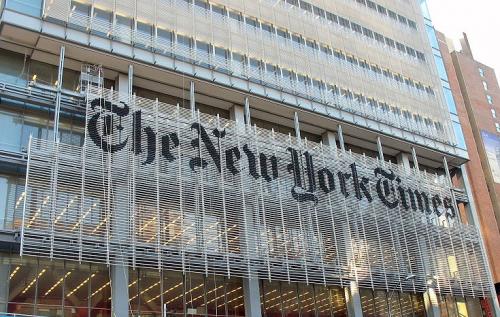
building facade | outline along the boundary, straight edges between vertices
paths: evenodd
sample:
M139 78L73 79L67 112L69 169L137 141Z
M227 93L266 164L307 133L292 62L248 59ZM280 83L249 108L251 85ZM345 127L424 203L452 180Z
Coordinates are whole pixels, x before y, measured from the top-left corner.
M0 27L0 204L0 313L46 316L465 316L500 315L490 267L496 261L486 251L481 231L465 164L469 157L441 55L424 1L307 1L101 0L3 0Z
M443 34L438 35L439 40L454 97L457 102L457 110L461 121L464 127L464 133L470 159L466 166L469 171L471 188L476 201L481 202L476 205L481 222L490 259L493 270L494 282L498 286L499 276L499 267L496 263L500 260L498 251L500 247L500 234L498 222L498 161L496 157L496 141L500 128L497 118L498 105L495 101L500 91L494 69L475 60L466 35L461 40L461 51L456 50L452 43L448 47L447 40Z

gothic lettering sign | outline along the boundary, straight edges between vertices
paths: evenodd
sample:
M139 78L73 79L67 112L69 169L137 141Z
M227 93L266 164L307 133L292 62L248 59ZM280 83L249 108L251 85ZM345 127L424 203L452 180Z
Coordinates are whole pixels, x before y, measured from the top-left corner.
M235 176L241 173L256 180L262 177L265 182L277 181L279 177L293 178L293 186L288 191L295 201L302 203L310 202L314 205L318 205L319 193L328 194L337 189L346 199L352 194L358 200L364 200L368 203L373 203L374 197L368 188L371 180L375 185L376 198L388 209L400 208L454 219L456 212L449 194L435 193L420 189L414 184L404 185L404 178L388 167L379 166L369 169L368 176L359 176L356 162L349 163L347 170L335 170L327 166L318 166L317 158L309 151L296 148L292 144L284 147L280 146L279 150L287 152L288 157L285 170L278 170L278 157L270 151L252 149L252 145L242 142L236 146L221 147L224 139L235 139L234 135L219 127L211 129L194 120L189 126L194 138L186 141L194 150L209 153L203 158L199 156L192 157L186 162L193 173L213 165L220 174L223 168ZM102 109L91 116L88 122L87 132L94 145L100 148L103 152L116 153L129 150L140 159L142 153L147 153L141 165L154 164L154 160L165 160L174 167L176 163L175 148L180 146L179 136L176 130L167 131L159 136L153 127L144 125L142 121L142 110L137 110L132 113L129 106L123 102L115 104L102 98L97 98L90 102L91 110ZM128 116L132 116L131 134L123 137L116 143L108 142L108 136L124 129L122 119ZM243 164L243 169L237 169L239 164Z
M312 142L200 113L194 114L183 108L136 97L119 96L112 91L90 91L87 100L85 142L80 146L36 140L31 143L21 253L32 255L114 264L277 280L340 285L356 280L362 287L425 291L429 274L438 276L440 292L477 295L488 291L488 281L479 236L475 228L460 223L445 177L402 168L397 165ZM408 274L415 274L415 280L404 280Z

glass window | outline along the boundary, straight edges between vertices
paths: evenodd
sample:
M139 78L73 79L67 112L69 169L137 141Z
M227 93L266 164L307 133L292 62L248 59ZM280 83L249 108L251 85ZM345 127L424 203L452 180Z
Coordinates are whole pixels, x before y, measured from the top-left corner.
M394 11L390 10L388 10L388 13L389 17L390 17L395 20L399 19L398 18L397 15Z
M42 8L43 0L32 0L28 1L22 0L7 0L5 6L8 10L9 9L20 12L21 13L33 16L40 17L42 12Z
M488 95L486 95L488 103L491 105L493 104L493 101L492 96Z
M278 36L283 37L281 38L289 39L290 37L290 35L287 30L282 29L278 28L277 31Z
M29 66L28 72L28 76L31 80L44 85L55 86L58 77L58 73L57 66L38 61L32 60Z
M396 42L396 46L399 51L403 53L406 53L406 47L402 44L398 42Z
M22 219L23 198L25 178L23 177L19 178L14 176L0 175L0 229L14 229L20 227Z
M457 146L463 149L466 149L466 145L465 140L463 133L462 128L459 122L453 121L452 122L453 128L457 142Z
M446 70L442 57L435 55L434 56L435 62L437 67L438 73L441 79L446 80L446 82L448 78L447 75Z
M268 32L272 34L274 33L274 28L272 24L263 22L262 21L261 26L263 30Z
M430 43L433 48L439 49L438 39L437 39L434 28L432 26L428 25L426 25L426 29Z
M398 18L399 22L404 23L402 24L407 24L407 20L404 16L400 15L398 15Z
M22 116L14 112L0 110L0 125L2 128L2 133L0 133L0 149L13 152L19 152L21 149L22 127Z
M478 70L481 77L485 77L485 73L483 69L481 68L478 69Z
M307 2L300 0L300 8L301 8L306 11L311 12L312 12L312 5Z
M0 80L8 83L20 85L26 85L27 83L25 70L27 66L27 62L28 56L10 51L6 50L0 49Z
M332 13L328 12L326 12L326 16L328 20L332 22L339 23L338 16Z
M449 111L454 114L457 114L457 111L455 102L451 91L449 88L443 87L443 90L444 94L448 107Z
M491 109L491 113L493 118L494 118L498 117L496 115L496 110L495 109Z
M19 258L13 258L10 262L9 289L8 288L9 300L9 313L27 314L31 315L34 314L34 306L36 294L36 286L38 279L46 273L46 269L38 271L37 259Z
M94 8L94 18L95 18L103 22L106 22L111 23L112 13L109 11L101 10L103 9Z
M500 132L500 123L495 123L496 131L499 132Z
M259 26L259 23L257 19L249 17L245 17L245 20L246 24L247 24L256 28L260 27Z
M308 285L300 283L298 285L298 296L300 315L302 317L314 317L316 316L315 312L315 308L314 289L312 285Z
M489 90L488 89L488 84L484 81L483 80L482 84L485 91Z
M325 11L323 9L319 8L320 7L313 6L313 10L315 15L319 17L325 18Z
M362 27L360 25L353 22L351 22L351 29L358 33L362 34Z
M368 317L375 317L376 315L375 302L372 290L368 289L359 289L361 299L361 303L363 314L363 316Z
M157 28L157 40L159 44L164 46L165 49L170 47L173 41L173 33L170 31L159 28Z
M320 48L322 52L328 55L332 55L332 51L331 48L328 47L328 46L321 44Z
M192 44L191 45L192 41L190 37L189 37L178 34L177 35L177 43L183 46L188 47L190 48Z
M207 55L210 51L210 44L202 41L196 41L196 49L200 52L207 53Z
M300 44L304 44L304 40L300 35L296 34L292 34L292 41L294 41L296 43Z
M387 15L387 9L380 5L377 5L377 9L379 13L386 15Z
M376 32L374 32L375 39L379 42L381 43L385 43L384 38L384 36Z
M234 11L229 11L229 17L233 19L238 21L242 21L243 19L243 18L240 12Z
M363 33L364 35L373 39L374 38L373 31L372 31L368 29L363 27Z
M297 284L293 283L291 284L285 283L281 283L282 301L282 312L286 316L295 317L299 317L299 307L297 289Z
M94 18L92 26L92 33L101 36L107 37L111 33L109 33L111 25L112 19L112 12L103 10L96 8L94 8Z
M145 23L141 22L137 22L137 31L145 35L149 35L148 36L152 35L152 31L153 29L152 25Z
M65 273L64 262L60 261L52 261L44 259L39 259L39 269L40 273L44 271L46 272L38 278L37 293L37 304L36 315L47 316L52 315L54 311L60 310L61 300L63 297L63 284Z
M396 44L395 41L389 38L385 37L385 43L389 46L393 48L396 48Z
M116 19L116 23L114 27L116 28L116 32L114 32L114 38L120 41L122 41L126 43L130 43L131 39L132 29L134 25L133 20L132 18L126 16L116 15L115 18Z
M343 26L343 27L350 28L350 24L349 20L345 19L346 18L339 17L339 24Z
M225 7L214 4L211 4L212 7L212 11L223 16L227 15L226 14L226 12Z
M204 9L208 9L209 7L209 5L207 1L203 0L195 0L195 5Z

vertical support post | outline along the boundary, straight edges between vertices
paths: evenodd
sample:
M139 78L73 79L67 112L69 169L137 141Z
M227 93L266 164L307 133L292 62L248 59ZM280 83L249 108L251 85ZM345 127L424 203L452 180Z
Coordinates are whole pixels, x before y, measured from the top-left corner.
M377 137L377 146L379 158L382 163L385 162L383 150L383 148L382 146L380 137Z
M61 92L63 78L65 49L65 46L61 46L60 50L60 54L58 70L58 75L56 85L56 100L54 118L54 134L53 138L54 142L58 142L59 140L59 134L58 136L59 128L60 114Z
M11 264L0 264L0 280L3 281L0 286L0 312L7 312L7 303L9 300L9 286L10 282L9 278L10 274L10 270Z
M335 135L334 133L330 131L327 131L322 134L322 143L325 145L332 147L336 147L336 142Z
M121 246L125 241L129 241L129 230L125 224L125 219L130 219L129 214L133 212L130 207L129 184L125 183L123 179L117 177L116 182L116 187L113 188L114 200L117 204L113 211L113 217L109 215L109 230L112 231L112 239L117 245ZM126 263L114 263L110 266L111 280L111 294L112 316L129 316L129 271ZM120 73L116 81L118 85L117 90L121 99L126 100L129 102L132 100L133 66L129 65L128 76ZM124 260L121 253L114 260L117 261ZM113 155L129 155L125 151ZM123 157L122 160L128 160L128 157ZM115 252L121 252L120 249Z
M417 156L416 151L414 147L412 147L412 156L414 164L414 168L418 171L419 169L419 165Z
M427 317L439 317L441 316L440 311L440 309L437 296L434 287L429 287L427 291L423 294L424 298L424 303Z
M452 186L452 181L451 176L449 170L449 168L446 157L444 155L443 158L443 165L445 170L446 176L448 182L450 187Z
M245 123L247 126L251 126L251 118L250 114L249 99L248 97L245 97L244 110Z
M343 130L341 125L339 123L338 128L338 130L337 130L339 142L340 148L343 151L341 152L345 152L345 146L343 134Z
M243 282L243 290L245 310L245 316L254 317L261 317L260 289L259 280L256 278L242 278ZM238 105L234 105L230 110L230 118L237 122L237 128L244 128L245 124L245 116L246 114L243 106ZM246 225L248 230L253 231L253 226L252 215L245 214L251 209L246 209L244 214ZM253 245L255 243L253 240L249 243ZM247 239L249 238L247 235ZM246 99L245 104L246 106Z
M190 106L192 117L194 118L196 114L195 103L195 85L193 81L191 81L190 84Z
M23 256L24 242L24 232L26 215L27 201L29 197L28 194L28 184L30 173L31 154L32 138L32 134L30 134L28 146L28 154L27 161L26 176L24 192L23 211L22 216L21 235L20 250L20 254L21 258Z
M400 153L397 157L397 163L403 166L404 170L407 172L409 172L411 170L410 165L409 158L407 153Z
M351 281L349 286L344 289L345 293L346 303L348 312L348 316L357 317L361 317L363 316L361 303L361 299L358 286L356 281Z
M127 95L132 95L133 91L133 65L129 65L128 72L128 84ZM121 89L119 86L119 90L121 91L123 87Z
M297 141L300 145L301 141L300 125L299 122L298 114L296 111L294 114L294 124L295 132L297 140Z

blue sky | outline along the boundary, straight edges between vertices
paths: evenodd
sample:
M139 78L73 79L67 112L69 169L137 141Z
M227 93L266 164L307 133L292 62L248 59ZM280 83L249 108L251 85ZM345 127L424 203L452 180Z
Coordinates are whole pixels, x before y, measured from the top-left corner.
M499 16L500 10L500 0L427 0L430 13L435 27L442 32L448 37L455 40L461 37L462 32L466 32L474 55L475 59L491 67L495 68L497 77L500 78L500 20Z

